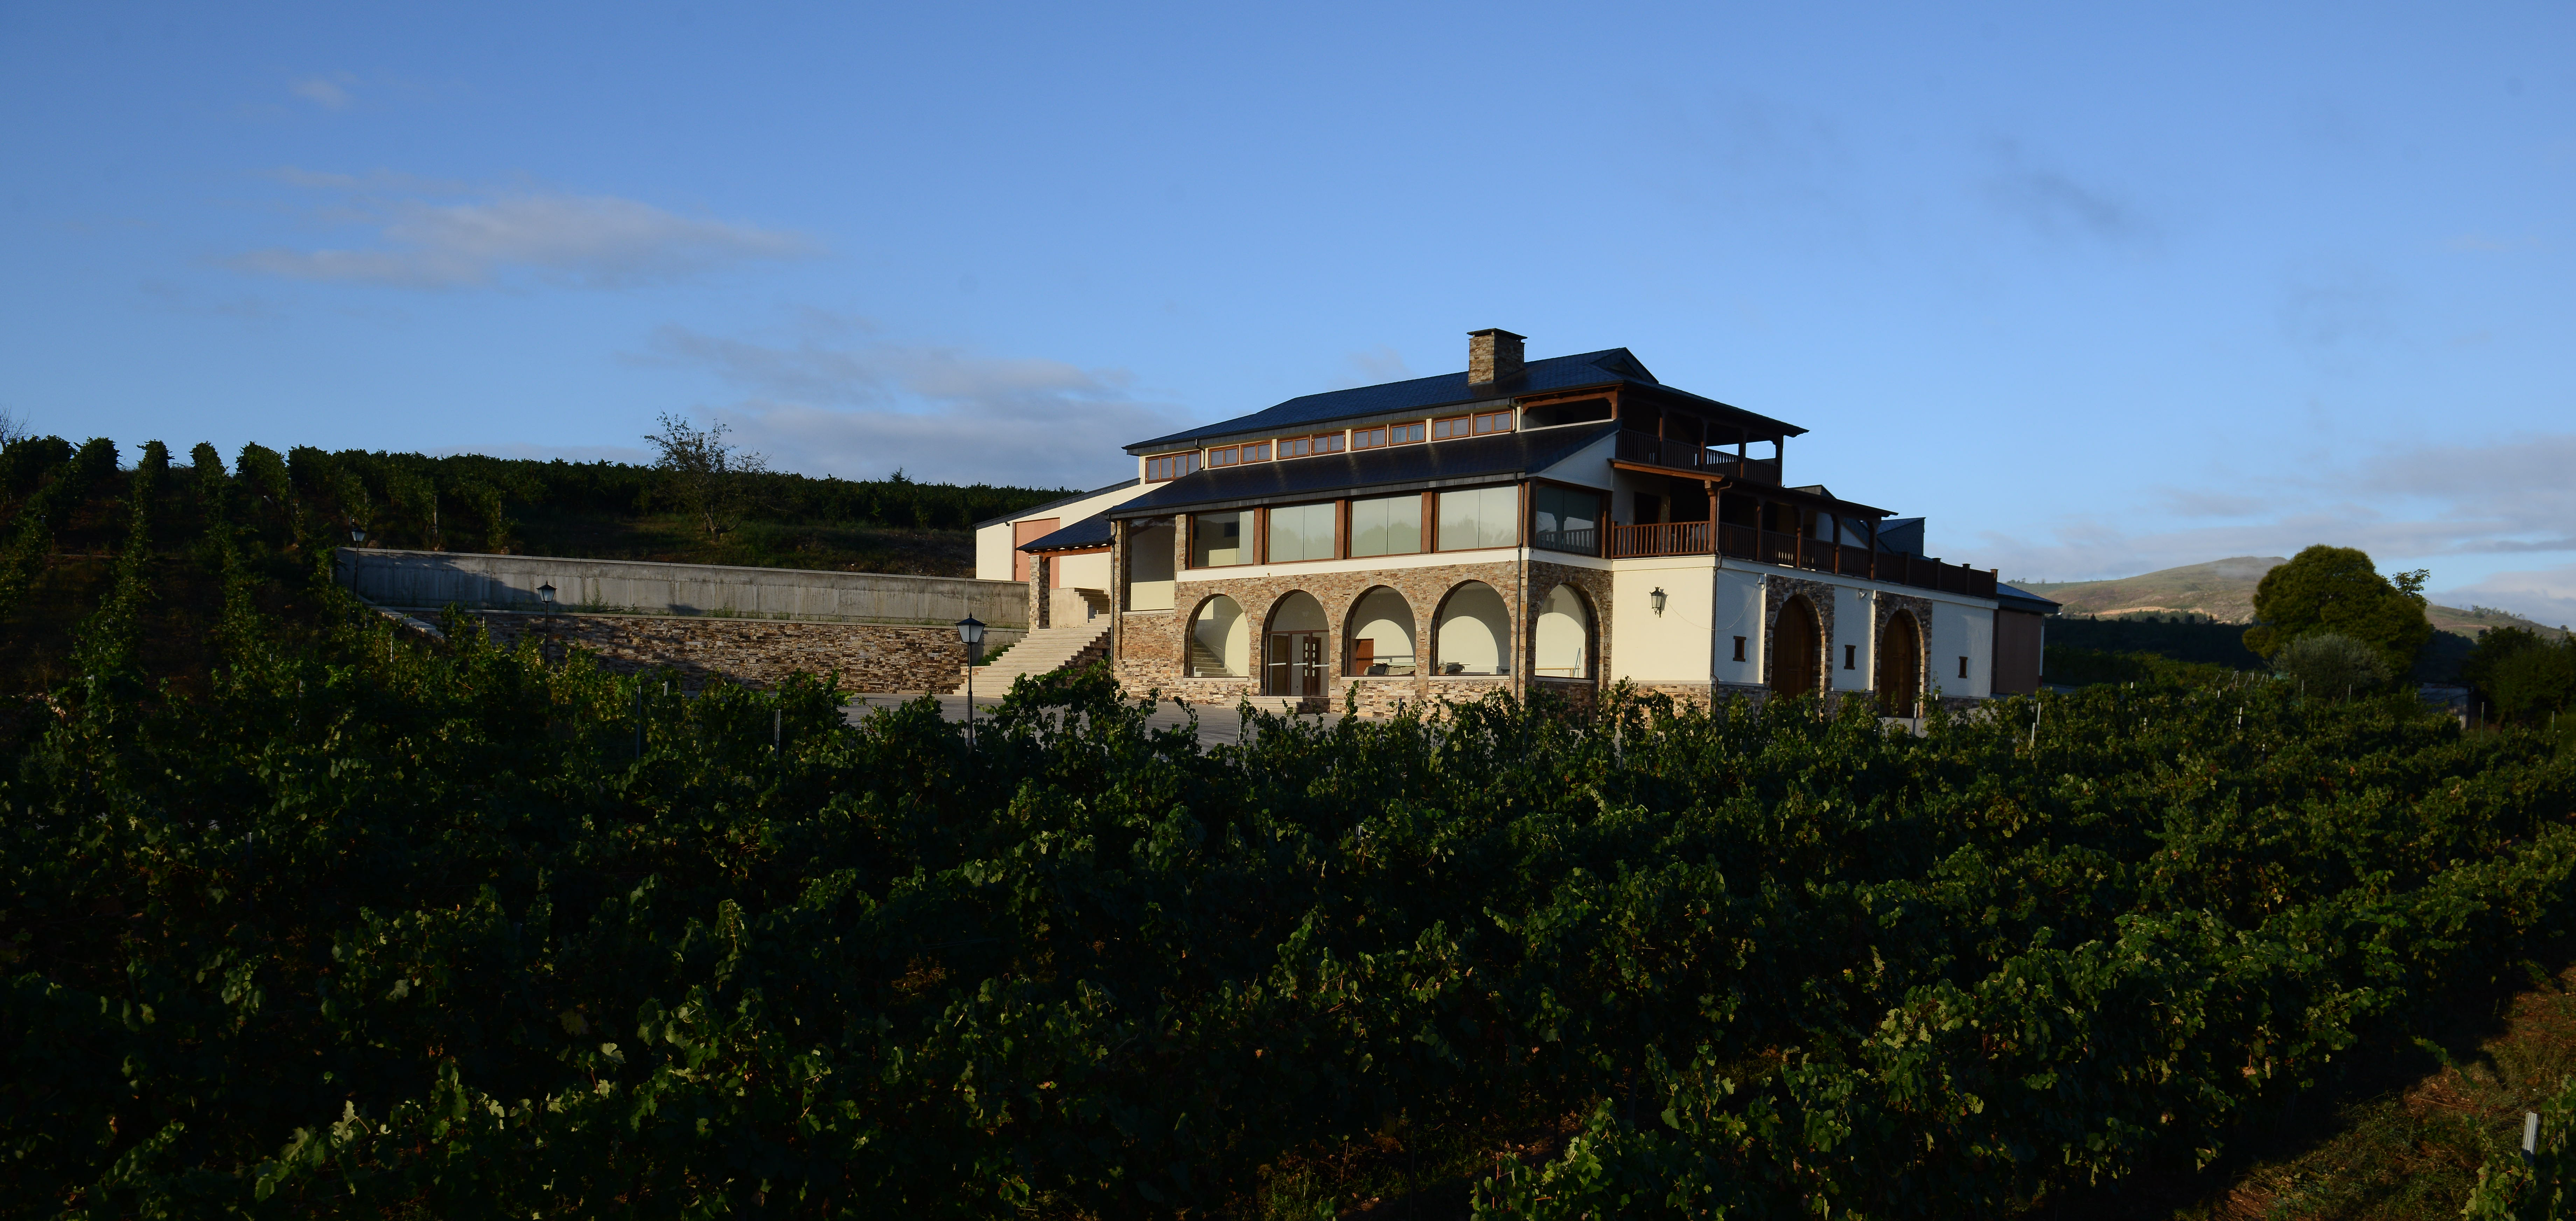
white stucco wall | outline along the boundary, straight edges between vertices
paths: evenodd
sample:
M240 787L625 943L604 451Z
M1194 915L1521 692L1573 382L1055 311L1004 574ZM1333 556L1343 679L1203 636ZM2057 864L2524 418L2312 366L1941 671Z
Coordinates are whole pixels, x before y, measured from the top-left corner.
M1716 606L1711 637L1712 677L1718 682L1757 683L1761 681L1760 662L1764 642L1763 589L1761 573L1729 568L1716 573ZM1733 637L1745 637L1744 661L1735 661Z
M1611 655L1608 659L1608 678L1640 682L1709 682L1709 646L1713 607L1712 565L1706 557L1671 557L1612 561ZM1667 605L1661 616L1653 612L1651 592L1660 586L1667 593Z
M1873 633L1874 618L1872 602L1855 587L1837 586L1835 597L1835 634L1829 650L1832 689L1840 691L1859 691L1871 689L1874 680Z
M1993 611L1988 608L1946 602L1937 604L1933 615L1930 683L1942 696L1983 698L1991 695L1993 623ZM1968 657L1968 679L1959 678L1959 658Z
M985 580L1009 580L1013 576L1011 558L1013 526L1009 520L978 528L975 532L975 558L977 579Z
M1090 553L1060 556L1055 560L1062 573L1060 584L1064 587L1107 591L1109 587L1111 555L1107 552Z

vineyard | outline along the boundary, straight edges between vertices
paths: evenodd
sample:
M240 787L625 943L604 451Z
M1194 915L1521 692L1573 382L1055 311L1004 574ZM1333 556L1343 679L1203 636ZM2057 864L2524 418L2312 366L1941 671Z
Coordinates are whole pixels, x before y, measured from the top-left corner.
M2400 1046L2432 1005L2566 962L2576 913L2576 765L2524 731L2472 734L2397 697L2307 701L2268 681L2111 684L1931 722L1920 737L1794 703L1705 715L1618 695L1596 713L1499 701L1386 722L1269 723L1244 746L1202 750L1188 731L1157 731L1096 672L1025 683L971 742L925 702L848 723L828 681L683 698L656 680L495 650L460 619L443 644L407 637L335 592L238 475L153 452L131 472L115 561L74 644L74 673L14 713L0 773L0 1153L7 1211L31 1215L1324 1216L1407 1192L1486 1216L1975 1216L2023 1214L2140 1174L2192 1170L2362 1061ZM187 683L160 682L153 642L184 631L210 659Z

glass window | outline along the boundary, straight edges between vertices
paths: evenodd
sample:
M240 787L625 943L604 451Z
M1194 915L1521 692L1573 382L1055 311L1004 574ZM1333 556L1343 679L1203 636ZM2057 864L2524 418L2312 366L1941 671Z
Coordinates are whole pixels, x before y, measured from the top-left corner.
M1353 501L1351 507L1352 556L1356 557L1415 553L1421 550L1422 497L1416 494Z
M1513 413L1508 409L1500 412L1481 413L1473 417L1473 432L1477 435L1511 432L1513 427Z
M1267 461L1270 457L1271 447L1269 442L1248 443L1241 447L1241 460L1245 462Z
M1472 417L1461 416L1449 419L1435 420L1431 422L1431 438L1437 440L1471 435L1472 427Z
M1537 546L1589 554L1597 550L1599 498L1593 491L1534 484L1531 495L1533 510L1533 543Z
M1334 504L1326 503L1280 507L1269 510L1268 558L1272 563L1335 558Z
M1195 451L1187 453L1157 456L1146 460L1147 481L1163 481L1177 478L1193 473L1199 469L1200 455Z
M1443 550L1515 546L1518 541L1518 489L1514 485L1459 492L1442 492L1439 498L1439 547Z
M1252 562L1245 544L1245 528L1248 524L1248 514L1241 512L1196 514L1192 518L1192 567L1207 567L1236 565Z
M1354 450L1381 447L1390 443L1388 429L1383 427L1368 429L1354 429L1351 435L1351 445Z
M1212 468L1233 465L1238 461L1239 447L1227 447L1208 451L1207 458L1207 465Z
M1427 425L1421 421L1407 424L1389 425L1389 444L1397 444L1421 442L1425 439Z

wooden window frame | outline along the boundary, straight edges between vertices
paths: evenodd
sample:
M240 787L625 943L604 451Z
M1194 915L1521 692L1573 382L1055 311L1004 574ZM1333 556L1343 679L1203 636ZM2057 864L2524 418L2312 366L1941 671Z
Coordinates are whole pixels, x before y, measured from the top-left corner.
M1438 554L1476 550L1483 551L1520 549L1527 546L1527 517L1530 505L1527 481L1506 485L1485 485L1457 488L1445 488L1425 494L1431 498L1427 508L1431 514L1428 528L1432 531L1434 546L1425 549L1424 554ZM1446 547L1437 513L1438 495L1453 492L1480 492L1498 487L1509 487L1515 490L1517 503L1515 542L1498 546L1477 545L1455 548Z
M1429 440L1435 441L1464 438L1472 435L1473 415L1463 415L1455 417L1437 418L1430 420Z
M1515 431L1517 413L1509 407L1499 411L1475 413L1471 416L1474 436L1499 435ZM1495 427L1487 427L1488 421L1500 421Z
M1298 560L1277 560L1270 557L1270 533L1268 522L1273 506L1264 506L1259 510L1263 521L1261 563L1266 566L1327 562L1346 558L1343 527L1348 515L1348 500L1337 499L1329 501L1304 501L1276 506L1276 508L1299 508L1320 504L1334 505L1334 542L1330 554L1312 559Z
M1201 451L1191 450L1146 456L1145 460L1146 482L1165 482L1196 473L1201 467ZM1158 464L1172 464L1175 473L1159 475L1155 474ZM1176 469L1185 463L1187 469Z

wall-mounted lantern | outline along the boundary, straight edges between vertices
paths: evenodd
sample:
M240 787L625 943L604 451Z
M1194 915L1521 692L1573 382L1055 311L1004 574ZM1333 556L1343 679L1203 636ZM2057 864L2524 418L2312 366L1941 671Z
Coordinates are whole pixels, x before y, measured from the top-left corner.
M1662 589L1656 586L1649 594L1653 612L1660 617L1664 613L1667 602L1667 593Z

